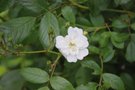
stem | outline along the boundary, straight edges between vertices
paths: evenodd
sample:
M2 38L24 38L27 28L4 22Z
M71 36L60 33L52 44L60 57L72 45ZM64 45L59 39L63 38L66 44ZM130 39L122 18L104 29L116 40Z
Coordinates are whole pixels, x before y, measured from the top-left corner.
M46 53L46 52L58 55L60 53L58 53L54 51L45 50L41 50L39 51L30 51L18 52L20 54L33 54L42 53Z
M73 5L83 9L87 9L88 10L90 8L79 4L72 0L69 0L71 3Z
M61 56L60 52L58 56L53 64L52 70L50 78L52 78L53 75L55 71L56 67L57 64L62 55Z
M111 9L104 9L104 11L108 11L120 13L126 13L131 14L135 14L134 12L129 11L125 10L121 10Z
M101 70L100 78L99 82L99 86L103 85L102 84L102 81L103 77L102 79L103 71L103 67L104 69L103 64L103 60L101 54L100 57L98 58L100 58Z

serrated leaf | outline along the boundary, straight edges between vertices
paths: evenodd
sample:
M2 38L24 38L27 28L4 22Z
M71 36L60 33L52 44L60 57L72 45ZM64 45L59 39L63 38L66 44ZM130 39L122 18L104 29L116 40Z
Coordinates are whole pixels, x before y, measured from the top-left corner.
M31 30L34 26L36 18L34 17L22 17L14 19L7 21L9 22L4 23L4 27L6 27L3 29L8 30L7 37L8 35L8 40L10 38L11 39L13 44L23 41L30 33Z
M72 8L70 6L66 6L61 10L63 11L61 11L63 16L65 19L73 24L75 24L75 15Z
M24 78L28 81L34 83L44 83L48 81L49 79L49 77L48 73L43 70L42 70L38 68L25 68L21 70L21 73Z
M110 87L116 90L125 90L124 84L120 77L117 76L113 74L108 73L104 73L103 76L103 82L105 87L110 88Z
M83 67L86 67L94 70L93 74L98 75L101 73L100 67L99 66L95 61L91 60L86 60L81 63Z
M98 47L94 46L91 45L89 48L89 50L91 53L98 54L100 53L100 49Z
M52 13L48 12L43 16L43 17L40 24L40 29L39 33L40 37L40 40L43 46L43 47L48 49L49 48L53 48L54 46L54 38L58 35L59 35L60 32L58 23L57 19Z
M53 89L58 90L75 90L70 82L63 78L58 76L54 76L56 77L52 77L50 80L51 85Z

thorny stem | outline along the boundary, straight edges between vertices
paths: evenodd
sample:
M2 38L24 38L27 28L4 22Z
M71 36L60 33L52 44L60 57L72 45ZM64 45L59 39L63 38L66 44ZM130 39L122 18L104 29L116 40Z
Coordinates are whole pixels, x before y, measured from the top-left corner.
M102 79L103 71L103 67L104 69L103 64L103 60L101 55L98 57L100 58L101 70L100 78L99 82L99 86L103 85L102 84L102 81L103 77Z

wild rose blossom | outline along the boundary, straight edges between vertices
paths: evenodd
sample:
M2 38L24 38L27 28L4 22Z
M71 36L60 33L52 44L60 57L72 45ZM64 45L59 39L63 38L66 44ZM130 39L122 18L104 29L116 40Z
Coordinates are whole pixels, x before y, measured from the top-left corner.
M89 52L87 48L89 45L87 37L83 35L83 30L79 28L75 27L69 27L68 30L68 35L64 36L66 37L61 36L57 36L56 39L56 48L60 49L59 50L67 60L69 62L77 62L77 60L83 60L83 58L89 54Z

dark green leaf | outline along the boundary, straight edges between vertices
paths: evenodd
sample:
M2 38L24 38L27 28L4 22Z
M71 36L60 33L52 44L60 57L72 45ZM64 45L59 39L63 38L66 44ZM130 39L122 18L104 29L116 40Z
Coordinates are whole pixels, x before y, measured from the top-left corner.
M100 67L99 66L95 61L91 60L86 60L82 62L82 66L85 67L89 68L94 70L93 74L96 74L97 75L101 73Z
M19 18L13 19L5 23L4 22L5 29L9 30L8 36L8 40L10 38L14 44L18 42L20 42L26 38L30 33L30 30L34 27L35 21L36 19L33 17L23 17Z
M116 28L121 29L128 27L128 25L123 21L116 19L118 20L114 20L112 23L112 26Z
M112 88L116 90L125 90L123 80L122 82L121 78L113 74L108 73L104 73L103 75L103 79L104 81L103 82L105 87L110 88Z
M41 12L41 11L46 9L47 8L47 4L49 4L44 0L19 0L19 3L25 7L35 12Z
M126 89L133 90L135 90L135 86L133 85L135 85L135 81L134 81L132 76L129 74L127 73L123 73L122 72L121 77L125 85Z
M75 24L75 15L72 8L68 6L65 6L62 10L62 14L65 19L73 24Z
M63 78L58 76L54 76L56 77L52 77L50 81L52 88L56 90L75 90L70 82Z
M46 71L45 73L45 71L38 68L25 68L21 70L21 73L24 78L28 81L32 82L33 83L44 83L48 81L49 79L49 75L48 75Z
M24 82L23 76L22 78L18 70L14 70L12 71L11 71L7 73L2 77L0 81L0 85L2 89L0 89L1 90L21 90L23 86Z
M132 62L134 62L135 60L135 34L132 34L131 37L131 39L127 47L126 53L126 57L127 61Z
M45 14L42 19L40 25L40 30L39 35L40 33L40 38L41 42L45 49L46 48L53 48L54 44L54 39L58 34L59 36L60 30L59 29L59 25L57 19L52 13L49 12Z
M101 15L94 16L90 15L90 17L91 21L94 26L103 26L104 24L104 17Z

